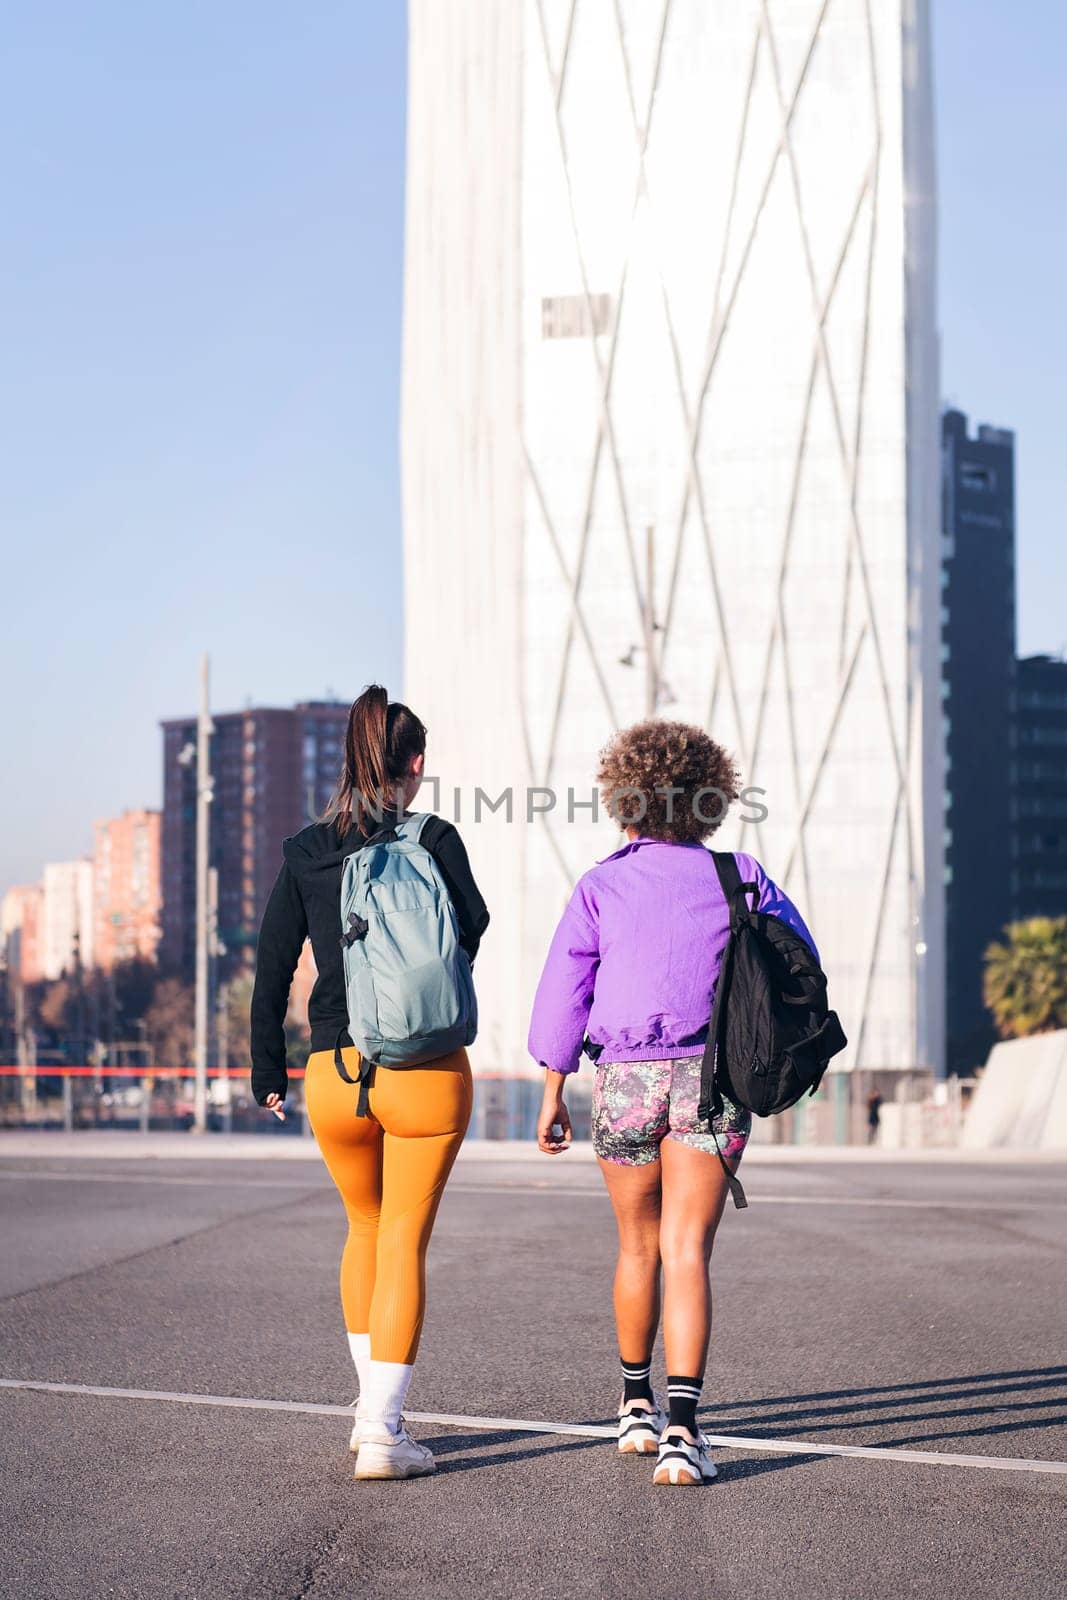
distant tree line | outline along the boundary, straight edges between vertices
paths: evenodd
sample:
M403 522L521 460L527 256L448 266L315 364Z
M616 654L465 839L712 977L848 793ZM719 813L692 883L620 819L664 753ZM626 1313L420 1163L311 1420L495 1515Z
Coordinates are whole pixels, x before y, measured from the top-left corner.
M191 1067L194 1047L194 986L166 973L148 960L135 959L119 963L107 973L91 969L25 986L23 993L23 1027L33 1029L39 1046L63 1053L71 1065L79 1055L87 1062L116 1063L117 1047L141 1046L147 1065ZM220 986L213 1021L210 1064L238 1068L248 1065L249 1023L253 976L243 972ZM293 1018L286 1024L288 1058L292 1066L304 1066L309 1048L307 1028Z
M114 1061L116 1045L141 1045L151 1064L162 1066L191 1066L194 1042L194 987L141 958L122 962L106 973L91 969L26 986L23 992L23 1025L35 1030L39 1044L64 1053L73 1065L75 1055ZM1008 925L1002 939L987 947L984 970L984 1000L1001 1038L1018 1038L1067 1028L1067 917L1038 917ZM249 1020L253 980L251 973L241 973L221 986L213 1020L211 1063L238 1069L248 1063ZM285 1027L290 1065L304 1066L309 1049L308 1031L302 1019L289 1018Z

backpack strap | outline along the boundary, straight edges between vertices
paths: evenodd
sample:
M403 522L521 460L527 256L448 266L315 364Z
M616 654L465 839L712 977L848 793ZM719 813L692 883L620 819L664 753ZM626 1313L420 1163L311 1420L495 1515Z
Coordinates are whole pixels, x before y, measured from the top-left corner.
M722 1001L728 985L731 960L731 944L728 939L722 958L714 996L706 1043L702 1063L698 1120L707 1122L709 1129L714 1116L721 1115L723 1108L722 1093L716 1081L716 1057L722 1022ZM735 927L734 898L743 888L735 858L732 853L711 851L712 859L729 909L731 937Z
M735 931L739 920L751 910L755 910L758 903L758 886L755 881L742 882L735 855L731 852L711 851L712 857L721 886L729 908L731 932ZM753 895L753 905L749 906L747 897Z
M712 1127L712 1136L715 1142L716 1152L728 1185L735 1209L746 1209L748 1205L746 1194L740 1180L730 1168L719 1144L718 1135Z
M342 1040L347 1033L347 1028L341 1028L335 1041L334 1058L335 1069L344 1082L354 1086L358 1083L359 1089L356 1113L356 1117L367 1117L369 1113L369 1090L373 1080L376 1063L372 1062L361 1051L357 1078L353 1079L348 1072L343 1060L342 1049Z
M722 889L728 903L732 905L734 896L742 886L742 882L735 855L731 852L712 851L711 854Z
M713 1136L718 1157L736 1209L748 1207L742 1185L725 1160L713 1123L724 1110L723 1096L717 1073L718 1050L723 1023L723 1002L729 988L732 963L732 939L739 922L749 910L748 895L758 893L758 886L753 882L743 882L733 853L712 851L712 858L729 909L730 935L725 948L716 985L708 1034L701 1066L700 1095L697 1119L705 1123Z
M404 818L394 827L393 837L413 843L420 843L422 834L431 817L432 813L416 813Z

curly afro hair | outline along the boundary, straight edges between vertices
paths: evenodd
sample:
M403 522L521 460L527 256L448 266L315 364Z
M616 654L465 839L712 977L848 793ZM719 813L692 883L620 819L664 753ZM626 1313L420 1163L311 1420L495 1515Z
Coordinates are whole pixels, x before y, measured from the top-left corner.
M709 837L722 821L730 804L740 795L741 777L732 756L697 725L656 719L644 721L618 732L601 752L597 776L606 808L620 827L636 826L644 836L675 843L699 842Z

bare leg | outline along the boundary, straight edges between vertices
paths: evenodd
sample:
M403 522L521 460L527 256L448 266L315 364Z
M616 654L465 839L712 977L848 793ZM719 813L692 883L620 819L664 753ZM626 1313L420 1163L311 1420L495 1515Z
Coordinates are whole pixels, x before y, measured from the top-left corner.
M621 1360L636 1364L645 1361L653 1348L659 1321L660 1291L661 1162L634 1166L600 1160L600 1165L615 1214L620 1244L614 1286L614 1307Z
M725 1176L717 1157L667 1137L661 1145L662 1187L662 1210L660 1242L664 1279L664 1333L668 1373L698 1378L704 1373L712 1318L712 1300L708 1269L715 1235L728 1192Z

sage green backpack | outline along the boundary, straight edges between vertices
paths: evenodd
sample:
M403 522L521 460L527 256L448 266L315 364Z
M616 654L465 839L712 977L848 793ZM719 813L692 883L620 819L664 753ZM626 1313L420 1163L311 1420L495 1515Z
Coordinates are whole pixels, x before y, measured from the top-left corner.
M420 813L382 829L343 861L341 889L341 925L349 1036L360 1053L358 1115L366 1115L368 1090L373 1067L414 1067L472 1043L477 1033L477 1008L469 957L460 945L456 911L433 856L420 840L430 814ZM355 1084L344 1067L339 1038L334 1063L344 1080Z

